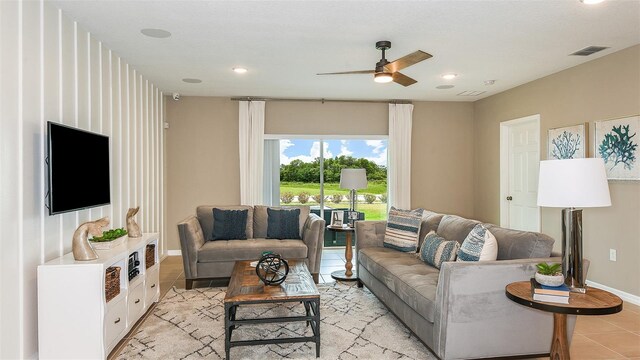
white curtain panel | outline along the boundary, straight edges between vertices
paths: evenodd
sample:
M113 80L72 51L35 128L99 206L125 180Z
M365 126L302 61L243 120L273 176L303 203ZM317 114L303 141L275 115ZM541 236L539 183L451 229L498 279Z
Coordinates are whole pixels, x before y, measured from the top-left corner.
M412 118L413 104L389 104L389 129L388 152L389 156L388 169L389 172L388 177L389 181L388 188L388 205L401 209L411 209L411 148Z
M263 203L263 163L264 141L264 125L265 105L265 101L239 101L239 142L240 164L240 195L241 205L259 205Z

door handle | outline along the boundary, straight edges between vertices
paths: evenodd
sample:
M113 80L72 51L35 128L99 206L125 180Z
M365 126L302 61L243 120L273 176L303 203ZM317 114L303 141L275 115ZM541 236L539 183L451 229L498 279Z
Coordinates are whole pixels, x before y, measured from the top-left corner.
M137 301L136 299L134 303L137 304L140 302L140 299L137 299Z
M507 195L506 200L511 201L513 200L513 197L512 196L508 196Z
M113 322L115 323L113 324L116 324L120 322L122 320L119 318Z

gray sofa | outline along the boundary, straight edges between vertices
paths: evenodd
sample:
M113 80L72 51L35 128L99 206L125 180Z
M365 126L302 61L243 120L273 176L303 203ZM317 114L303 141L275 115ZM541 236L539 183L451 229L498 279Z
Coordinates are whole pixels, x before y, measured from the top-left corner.
M444 262L440 270L426 264L413 253L405 253L383 247L386 221L362 221L356 223L356 249L359 286L365 285L415 334L441 359L466 359L546 354L550 352L553 324L553 314L516 304L505 296L505 286L511 282L529 280L536 271L535 264L544 261L560 262L560 258L550 258L554 240L545 234L506 229L490 224L485 224L498 241L498 257L497 261L477 262ZM456 216L426 212L422 222L420 240L432 229L446 239L461 242L478 222ZM567 327L570 341L575 325L575 316L569 316Z
M325 221L316 215L311 213L308 206L292 207L287 208L300 208L300 235L302 239L267 239L267 206L197 206L196 216L191 216L179 223L178 228L186 280L186 288L191 290L194 280L207 279L227 278L231 276L232 270L236 261L259 259L263 251L272 251L279 254L286 259L304 259L317 284L321 260L325 225ZM213 223L213 208L228 210L248 210L246 230L247 240L218 240L212 241Z

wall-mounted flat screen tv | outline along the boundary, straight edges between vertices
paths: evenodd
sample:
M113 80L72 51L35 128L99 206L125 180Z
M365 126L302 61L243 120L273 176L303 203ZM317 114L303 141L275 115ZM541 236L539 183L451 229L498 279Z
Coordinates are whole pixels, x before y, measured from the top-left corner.
M48 202L50 215L110 204L109 137L53 122L48 122L48 183L49 187Z

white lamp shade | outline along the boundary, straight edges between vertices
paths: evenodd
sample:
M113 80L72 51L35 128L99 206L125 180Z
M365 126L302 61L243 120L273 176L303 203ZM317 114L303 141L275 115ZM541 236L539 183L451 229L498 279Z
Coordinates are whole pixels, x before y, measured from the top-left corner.
M357 190L359 189L363 189L367 187L366 169L342 169L341 171L340 184L340 188L345 189L353 189Z
M599 158L585 158L581 159L549 160L540 162L537 206L549 207L570 208L602 207L611 206L610 196L607 178L603 160Z

